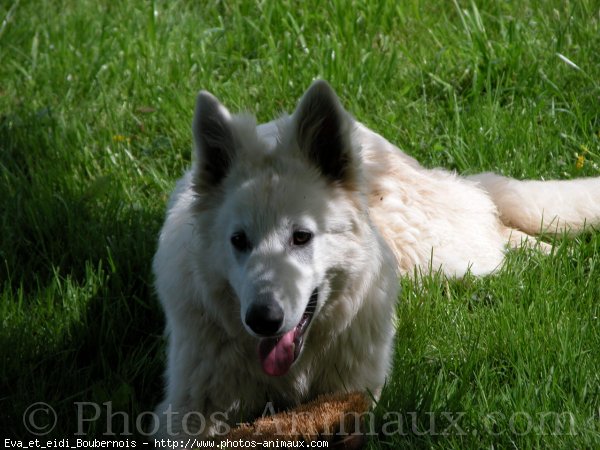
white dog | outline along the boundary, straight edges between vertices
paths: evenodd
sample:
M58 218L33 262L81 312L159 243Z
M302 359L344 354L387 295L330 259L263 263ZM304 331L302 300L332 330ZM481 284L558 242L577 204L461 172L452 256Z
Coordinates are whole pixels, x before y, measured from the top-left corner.
M166 314L168 345L166 398L157 410L160 423L159 436L211 436L237 422L244 413L246 418L262 413L268 400L280 407L296 405L323 393L357 390L379 391L389 371L399 274L411 274L414 268L441 268L447 275L487 274L501 267L507 245L518 245L538 232L578 231L586 224L600 223L600 178L548 182L518 181L487 173L465 179L443 170L427 170L390 143L349 116L328 84L319 80L310 87L292 115L257 127L252 117L231 115L211 94L202 91L198 96L193 126L196 157L192 168L178 183L170 202L154 263L157 292Z

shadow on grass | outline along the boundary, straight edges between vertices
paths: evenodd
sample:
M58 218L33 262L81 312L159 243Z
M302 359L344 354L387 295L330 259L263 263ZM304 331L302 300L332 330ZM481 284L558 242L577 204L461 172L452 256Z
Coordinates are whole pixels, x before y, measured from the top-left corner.
M43 411L31 417L43 437L63 438L82 431L86 438L99 437L107 433L136 432L136 418L143 412L152 410L162 390L162 314L152 290L150 265L163 213L163 206L145 199L149 207L125 203L121 185L113 175L91 177L76 146L78 130L63 129L49 110L0 115L0 209L5 212L0 219L0 296L3 325L0 334L0 377L2 385L0 400L0 427L7 437L32 438L37 431L28 421L26 409L35 402L45 402L55 410L57 419L50 433L46 434L49 419ZM127 413L127 421L121 416L106 417L108 401L112 410ZM78 406L76 402L89 402L97 405ZM57 149L57 141L63 143L62 151Z

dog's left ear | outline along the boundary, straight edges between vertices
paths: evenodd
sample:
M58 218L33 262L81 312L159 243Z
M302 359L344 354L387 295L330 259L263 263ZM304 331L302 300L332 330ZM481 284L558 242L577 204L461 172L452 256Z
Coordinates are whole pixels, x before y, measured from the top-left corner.
M236 144L234 136L231 114L213 95L206 91L200 91L197 98L195 112L192 127L196 152L197 164L195 176L197 185L206 189L218 186L228 172L236 155Z
M328 180L351 186L356 179L356 166L351 141L352 120L342 106L337 96L328 83L319 79L312 84L301 99L297 108L293 115L296 139L300 149Z

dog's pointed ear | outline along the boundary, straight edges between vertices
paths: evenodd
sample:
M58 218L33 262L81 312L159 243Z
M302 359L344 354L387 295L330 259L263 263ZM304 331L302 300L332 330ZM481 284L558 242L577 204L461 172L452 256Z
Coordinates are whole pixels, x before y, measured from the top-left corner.
M197 97L192 127L197 161L194 175L196 185L206 188L217 186L227 174L235 156L236 147L232 125L232 117L228 110L213 95L206 91L200 91Z
M352 120L342 106L337 96L328 83L322 80L318 80L311 85L301 99L293 117L297 142L300 149L328 180L349 185L354 183L356 176L356 163L351 141Z

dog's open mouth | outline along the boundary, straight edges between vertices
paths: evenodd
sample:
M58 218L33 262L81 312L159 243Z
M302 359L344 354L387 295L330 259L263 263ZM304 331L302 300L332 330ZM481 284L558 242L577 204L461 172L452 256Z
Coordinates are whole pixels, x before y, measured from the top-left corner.
M264 372L271 376L281 376L287 373L300 354L304 341L304 337L316 309L318 298L318 288L316 288L311 295L309 302L303 315L296 327L284 335L277 337L262 338L259 343L258 348L259 358Z

